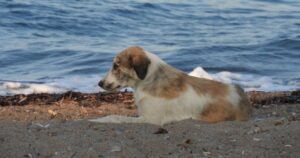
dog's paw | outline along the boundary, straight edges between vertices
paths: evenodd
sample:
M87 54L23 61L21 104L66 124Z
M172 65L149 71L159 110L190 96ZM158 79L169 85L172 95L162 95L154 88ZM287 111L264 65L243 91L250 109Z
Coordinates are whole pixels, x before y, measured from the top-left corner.
M88 120L92 122L103 123L145 123L144 119L142 118L144 117L131 117L115 115L108 115L110 116L106 116L101 118L93 119Z
M103 123L107 123L107 120L102 118L99 118L95 119L89 119L88 121L92 122Z
M95 119L90 119L89 121L93 122L102 123L122 123L122 118L120 116L116 115L110 115L108 116L107 116Z

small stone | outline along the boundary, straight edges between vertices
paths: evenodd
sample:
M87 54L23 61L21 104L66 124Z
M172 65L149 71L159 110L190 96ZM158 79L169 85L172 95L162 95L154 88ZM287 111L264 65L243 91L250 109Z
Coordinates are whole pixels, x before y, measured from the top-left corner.
M29 154L25 154L24 157L27 158L33 158L32 154L28 153Z
M162 128L158 128L157 131L156 131L152 134L167 134L168 132L166 129Z
M271 106L266 105L261 106L264 108L269 108Z
M183 142L186 144L192 144L192 143L191 139L187 139Z
M261 128L259 127L255 127L254 130L255 133L257 133L261 131Z
M292 145L288 144L286 144L285 147L292 147Z
M168 135L167 134L164 138L164 139L169 140L170 136Z
M204 154L202 155L207 156L211 154L212 153L208 151L202 153Z
M253 138L254 141L260 141L262 139L257 138Z
M187 139L185 140L181 143L176 145L184 149L187 149L190 144L192 144L192 143L191 139ZM208 151L204 148L201 150L206 151Z
M247 132L248 135L261 132L261 128L257 126L255 126L254 129Z
M242 155L246 154L245 153L244 149L243 151L242 149Z
M251 130L246 133L249 135L254 134L254 132L255 131Z
M119 146L113 146L110 151L113 152L120 152L121 151L121 147Z
M278 120L273 124L276 126L284 124L284 120Z

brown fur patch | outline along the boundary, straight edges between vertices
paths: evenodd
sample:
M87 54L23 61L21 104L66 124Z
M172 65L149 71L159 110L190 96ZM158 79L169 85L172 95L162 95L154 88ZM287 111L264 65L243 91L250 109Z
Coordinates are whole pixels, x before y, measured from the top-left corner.
M229 94L229 89L228 85L216 81L205 79L201 79L193 77L188 77L188 82L199 95L209 94L217 101L208 105L201 114L201 119L207 122L217 122L229 120L241 120L239 121L247 120L251 111L250 103L245 94L241 88L237 86L236 89L241 99L237 107L233 105L226 99L225 99Z
M131 46L133 47L129 47L121 52L116 56L115 62L119 65L123 67L130 68L131 68L131 66L129 60L133 60L131 59L129 59L133 57L137 59L134 60L142 60L146 58L147 58L146 54L143 49L143 48L136 46Z
M170 67L170 66L165 65L161 65L160 67L159 65L157 71L153 74L151 76L148 80L147 78L148 83L145 85L143 90L146 91L152 95L155 96L167 99L172 99L179 96L180 95L187 89L186 80L184 74L175 69Z
M240 111L237 116L237 120L242 120L240 121L247 120L249 118L249 114L250 115L252 111L250 102L247 96L244 92L242 88L238 86L236 86L236 89L241 98L239 105L239 109Z
M198 94L198 95L202 95L209 94L213 97L216 98L223 98L223 97L228 95L228 87L227 85L220 82L219 82L212 80L202 78L198 78L191 76L187 76L186 74L187 81L193 88Z
M162 87L155 90L155 92L157 95L167 99L171 99L177 97L188 88L184 82L184 78L182 76L178 76L178 78L173 79L166 85L162 85Z
M239 106L235 106L230 103L227 99L223 99L227 96L226 95L221 99L217 99L216 101L212 103L207 105L205 109L201 112L200 117L201 120L211 123L214 123L222 121L235 120L244 121L248 119L251 112L251 108L250 103L242 88L236 85L236 89L241 99L238 105Z
M167 65L161 65L149 80L151 80L151 82L149 82L149 86L145 86L144 90L151 94L151 95L161 97L168 99L170 99L174 98L178 96L187 89L188 85L190 85L198 94L199 95L205 95L209 94L215 98L223 98L223 97L228 95L228 86L225 84L212 80L205 79L193 77L186 74L178 70Z
M236 119L236 115L238 112L232 105L225 100L218 100L220 101L216 102L206 105L208 106L201 112L200 116L200 120L211 123L214 123L222 121L234 120Z
M134 69L137 75L140 79L144 79L147 73L147 69L150 63L150 61L147 56L143 49L143 48L137 46L133 46L124 50L116 57L115 62L120 66L124 68L130 69Z

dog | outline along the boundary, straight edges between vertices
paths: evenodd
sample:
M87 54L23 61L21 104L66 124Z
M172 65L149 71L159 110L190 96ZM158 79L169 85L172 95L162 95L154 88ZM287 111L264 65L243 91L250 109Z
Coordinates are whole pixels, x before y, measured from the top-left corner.
M134 91L134 97L138 112L139 117L131 117L112 115L96 119L90 120L94 122L109 123L147 123L159 125L163 125L167 123L188 119L195 119L210 123L213 123L230 120L236 120L243 121L248 119L251 112L251 109L249 101L243 90L238 86L225 84L217 81L201 78L192 77L179 70L174 68L166 63L157 56L149 52L138 46L133 46L124 50L114 58L112 68L103 79L99 82L99 86L108 91L116 91L126 87L131 87Z

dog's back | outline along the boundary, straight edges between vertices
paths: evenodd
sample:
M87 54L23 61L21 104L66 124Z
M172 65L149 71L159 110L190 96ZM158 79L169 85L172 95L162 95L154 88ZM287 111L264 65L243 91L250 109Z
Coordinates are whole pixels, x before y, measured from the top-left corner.
M146 105L154 109L153 101L158 98L162 98L161 103L156 109L161 108L160 113L164 113L165 107L175 115L169 118L166 118L171 116L165 116L165 123L168 120L176 119L180 120L188 116L191 118L198 119L203 121L212 123L229 120L247 120L251 110L250 104L243 90L238 86L225 84L217 81L202 78L192 77L168 65L162 64L164 65L159 66L155 72L148 80L147 84L140 85L141 91L138 90L136 93L146 92L147 94L148 101ZM152 113L146 116L155 116L159 113L153 114ZM198 111L195 116L194 110ZM172 106L167 105L172 103ZM153 99L149 99L150 96Z

